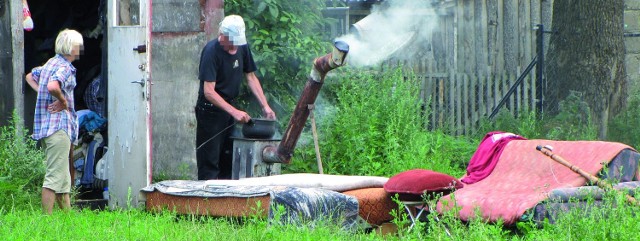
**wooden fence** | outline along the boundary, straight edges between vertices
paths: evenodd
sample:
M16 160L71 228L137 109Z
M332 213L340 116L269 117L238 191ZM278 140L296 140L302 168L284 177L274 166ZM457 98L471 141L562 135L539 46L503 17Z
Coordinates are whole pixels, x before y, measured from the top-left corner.
M425 110L429 111L424 120L425 127L431 129L442 129L452 134L459 135L473 133L477 129L480 119L488 117L515 83L517 79L540 51L537 44L536 28L538 24L544 25L546 29L551 29L551 13L554 0L441 0L441 6L438 10L438 21L436 29L431 32L426 48L407 48L409 52L415 53L413 59L391 59L382 64L381 69L400 67L411 71L421 79L420 98L425 102ZM536 74L534 70L528 75L507 100L503 108L516 115L522 111L529 111L534 109L537 103ZM543 45L548 47L549 35L544 35ZM420 42L419 38L413 42Z
M420 80L419 97L423 104L426 113L423 124L428 129L439 129L455 135L472 134L477 128L480 120L488 117L506 95L510 88L516 84L518 76L514 74L507 74L479 75L474 73L448 72L435 72L434 61L427 59L410 61L388 61L379 68L382 71L394 68L401 68L407 72L411 72ZM516 88L501 108L511 112L514 116L523 111L530 111L535 109L537 103L536 94L536 74L531 71Z
M420 96L428 112L424 120L425 127L431 129L444 129L455 135L470 134L476 130L481 119L489 116L516 81L517 77L512 75L477 76L461 73L431 73L416 75L421 81ZM534 110L536 103L536 82L532 76L527 76L506 101L503 107L512 113L523 111Z
M551 15L553 0L465 0L463 1L455 1L454 5L448 8L445 14L440 15L438 19L438 26L431 35L431 50L435 63L434 68L439 72L452 72L473 73L479 75L490 75L498 73L507 73L513 75L518 75L536 55L538 51L536 44L536 29L538 24L543 24L547 30L551 30ZM545 35L544 46L548 45L549 35Z
M444 0L451 3L439 16L437 29L431 34L430 47L421 51L420 58L411 60L391 60L386 62L384 68L398 66L411 71L422 79L420 98L429 104L430 113L425 119L425 127L432 129L443 129L453 134L467 134L475 131L481 118L488 117L538 52L536 29L536 25L543 24L547 30L551 28L551 15L553 0L475 0L453 1ZM523 110L533 110L536 105L536 74L534 70L526 77L503 107L515 115ZM548 45L549 36L545 35L544 46Z

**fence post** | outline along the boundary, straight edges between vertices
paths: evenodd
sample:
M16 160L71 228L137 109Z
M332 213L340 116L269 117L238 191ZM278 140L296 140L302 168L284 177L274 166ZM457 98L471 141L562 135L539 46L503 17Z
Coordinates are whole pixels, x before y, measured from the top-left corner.
M536 74L537 78L536 83L536 98L538 101L536 107L538 112L541 114L543 113L544 101L544 91L546 87L543 76L544 60L544 24L538 24L537 33L537 45L538 49L537 50L538 60L536 68Z

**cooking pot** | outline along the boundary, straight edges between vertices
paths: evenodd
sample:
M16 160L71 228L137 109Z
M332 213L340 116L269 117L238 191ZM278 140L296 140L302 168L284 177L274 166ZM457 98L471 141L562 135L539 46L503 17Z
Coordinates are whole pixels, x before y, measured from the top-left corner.
M271 138L275 134L276 128L276 120L259 118L251 118L248 123L243 124L242 129L242 133L245 138L259 138L264 139Z

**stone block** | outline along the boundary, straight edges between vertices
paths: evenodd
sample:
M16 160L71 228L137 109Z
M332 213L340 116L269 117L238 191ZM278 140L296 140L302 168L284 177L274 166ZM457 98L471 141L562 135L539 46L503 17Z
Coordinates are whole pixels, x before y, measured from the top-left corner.
M640 10L640 0L626 0L625 3L625 9L628 10Z
M629 79L632 83L637 83L640 79L640 54L628 54L626 57L625 62L627 75Z
M201 21L202 11L199 1L193 0L158 0L153 1L152 30L154 32L195 32L202 31Z
M629 54L640 54L640 37L626 37L624 38L625 42L626 53Z
M624 24L625 28L624 29L625 32L640 32L640 11L639 11L633 10L635 11L625 11L624 16Z

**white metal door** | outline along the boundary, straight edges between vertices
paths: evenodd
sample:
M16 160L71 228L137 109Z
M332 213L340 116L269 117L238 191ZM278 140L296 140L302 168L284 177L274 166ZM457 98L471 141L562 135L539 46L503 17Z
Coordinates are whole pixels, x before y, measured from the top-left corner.
M108 0L108 7L108 130L109 136L108 143L109 151L107 155L108 162L109 190L110 195L109 206L114 207L136 207L139 203L139 190L151 183L150 112L149 92L150 88L149 70L150 40L150 28L149 24L150 0Z

